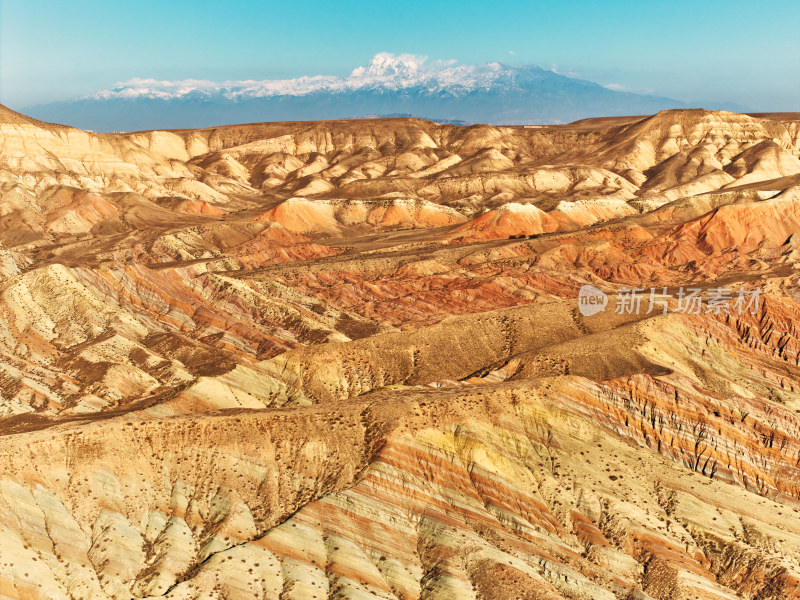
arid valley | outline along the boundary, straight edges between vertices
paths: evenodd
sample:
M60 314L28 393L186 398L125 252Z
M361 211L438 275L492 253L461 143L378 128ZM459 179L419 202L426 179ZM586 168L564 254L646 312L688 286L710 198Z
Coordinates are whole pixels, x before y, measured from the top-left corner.
M20 600L136 599L635 600L785 600L800 593L800 114L670 110L647 116L595 118L554 126L447 125L411 118L265 123L199 129L103 134L44 123L0 106L0 598ZM594 289L608 304L589 315L578 302L582 289ZM680 311L680 290L697 288L705 301L696 311ZM708 300L723 289L732 302L721 307ZM734 311L740 297L760 300ZM636 289L642 305L625 304Z

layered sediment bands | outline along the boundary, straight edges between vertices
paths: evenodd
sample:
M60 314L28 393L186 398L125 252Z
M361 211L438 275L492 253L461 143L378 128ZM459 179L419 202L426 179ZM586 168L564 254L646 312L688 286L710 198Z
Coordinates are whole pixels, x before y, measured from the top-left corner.
M797 115L744 115L694 110L549 127L459 127L406 119L240 125L203 130L100 135L38 122L0 107L0 597L16 600L165 598L187 600L394 599L545 600L781 600L800 597L800 306L798 263L800 152ZM584 316L576 297L586 284L607 294L603 311ZM696 287L704 302L691 311L677 296Z
M5 516L18 515L5 525L2 573L8 589L23 589L29 597L120 597L130 594L181 598L222 597L336 596L346 591L382 597L501 597L522 592L548 598L615 598L639 589L642 598L690 597L723 598L749 589L772 590L765 598L791 597L796 590L800 522L794 509L713 479L688 476L680 466L653 452L643 452L577 412L563 394L573 384L559 379L466 391L384 392L353 404L278 412L248 411L226 416L147 421L121 418L29 434L25 452L15 448L16 436L4 439L2 451L12 472L1 485ZM46 469L34 461L45 450L51 458Z
M327 441L331 419L318 413L260 414L245 413L202 420L178 419L167 422L117 419L33 434L25 453L14 447L13 437L5 438L2 450L5 474L0 493L4 517L2 578L4 594L16 588L29 597L110 597L163 594L194 565L219 552L263 534L307 502L350 484L369 459L382 427L380 420L364 421L361 406L336 410L336 441ZM51 458L44 471L34 457L41 452Z

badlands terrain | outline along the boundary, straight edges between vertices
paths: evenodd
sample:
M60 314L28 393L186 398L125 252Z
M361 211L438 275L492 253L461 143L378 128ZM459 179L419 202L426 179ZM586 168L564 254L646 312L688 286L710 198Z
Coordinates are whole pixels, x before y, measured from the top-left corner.
M266 599L707 600L800 598L800 114L745 115L692 109L537 127L453 126L412 119L269 123L188 130L98 134L40 122L0 107L0 599ZM667 310L617 310L630 287L675 294L684 286L762 295L752 310ZM576 297L584 284L608 293L607 310L584 317Z

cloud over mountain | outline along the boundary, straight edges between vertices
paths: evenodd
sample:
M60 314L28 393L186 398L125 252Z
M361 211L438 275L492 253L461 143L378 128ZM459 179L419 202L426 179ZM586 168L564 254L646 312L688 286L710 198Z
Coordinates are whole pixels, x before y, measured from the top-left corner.
M379 88L396 91L419 88L430 93L441 92L457 93L491 89L498 85L514 86L522 70L493 62L483 65L459 65L453 60L428 62L428 57L404 53L398 55L384 52L375 55L368 65L355 68L349 76L344 78L333 76L305 76L293 79L275 80L244 80L219 82L191 79L173 81L137 78L119 83L113 88L86 95L82 99L105 100L119 98L147 98L170 99L182 98L193 94L218 95L231 100L280 96L300 96L317 92L342 93ZM535 67L525 67L540 70Z
M368 115L408 114L427 118L503 124L520 124L564 122L599 114L612 115L645 113L685 106L681 102L667 98L639 95L532 66L514 67L495 62L479 65L460 64L453 60L430 60L425 56L381 52L366 65L357 67L346 77L319 75L277 80L235 80L218 82L198 79L166 80L135 78L73 100L30 108L28 112L40 118L98 130L124 130L172 127L198 127L237 122L350 118Z

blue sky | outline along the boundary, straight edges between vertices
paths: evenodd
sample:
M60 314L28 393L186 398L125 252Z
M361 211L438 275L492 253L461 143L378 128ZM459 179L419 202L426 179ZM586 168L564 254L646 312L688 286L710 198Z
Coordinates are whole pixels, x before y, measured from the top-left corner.
M455 59L462 63L484 63L495 60L513 65L534 64L637 92L649 92L691 102L733 102L758 110L800 110L800 1L778 0L760 3L733 0L650 2L595 1L549 2L423 1L268 2L233 0L222 2L95 0L0 0L0 101L14 108L75 97L136 77L164 79L269 79L321 74L345 75L380 51L426 55L433 59Z

